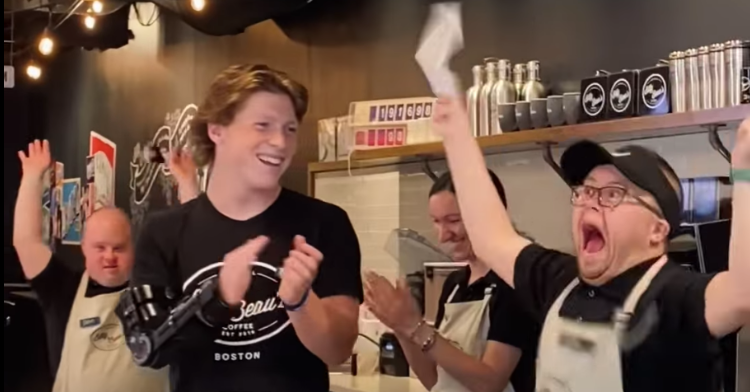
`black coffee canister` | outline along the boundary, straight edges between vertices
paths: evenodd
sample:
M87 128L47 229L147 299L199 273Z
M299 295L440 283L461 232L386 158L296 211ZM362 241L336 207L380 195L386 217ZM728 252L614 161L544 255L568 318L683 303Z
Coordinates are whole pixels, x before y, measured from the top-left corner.
M579 120L581 123L601 121L606 120L608 115L608 102L609 80L607 73L602 71L598 71L596 76L582 80L581 85L581 92Z
M633 117L638 115L638 98L640 95L639 70L625 70L621 72L609 75L608 80L609 89L608 100L608 118L613 119Z
M638 115L642 116L667 114L671 112L670 95L670 67L667 65L659 65L652 67L640 70L640 81L638 107Z

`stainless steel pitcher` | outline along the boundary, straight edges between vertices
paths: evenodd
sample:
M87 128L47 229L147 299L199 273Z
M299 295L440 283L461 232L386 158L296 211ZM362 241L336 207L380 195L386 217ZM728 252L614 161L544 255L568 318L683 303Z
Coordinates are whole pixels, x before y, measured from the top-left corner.
M525 101L530 101L535 99L546 98L546 90L541 82L540 71L540 65L539 61L531 61L527 63L528 76L526 81L523 86L522 93Z
M493 119L492 123L493 127L490 131L492 135L503 133L499 125L499 113L498 109L500 105L510 103L516 102L516 97L517 93L516 88L510 79L511 75L511 61L506 59L502 59L497 62L498 70L498 79L493 89L492 94L494 98L493 105L491 109L491 115Z
M470 120L472 133L475 137L480 135L480 107L479 105L481 92L484 81L483 73L484 75L484 70L482 66L478 65L472 68L473 80L473 86L467 90L467 108Z

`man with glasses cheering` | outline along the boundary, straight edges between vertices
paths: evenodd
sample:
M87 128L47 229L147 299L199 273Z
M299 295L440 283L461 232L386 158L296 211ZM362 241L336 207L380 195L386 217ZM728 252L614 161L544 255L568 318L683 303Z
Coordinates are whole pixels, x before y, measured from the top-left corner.
M654 152L638 146L627 147L611 153L595 143L584 141L571 146L562 157L561 166L573 191L573 234L577 256L568 255L533 244L516 233L487 176L483 156L469 130L467 115L462 103L452 100L441 100L436 107L433 128L442 134L450 168L453 174L462 215L476 254L517 291L520 298L544 325L539 351L537 390L543 392L716 392L722 389L721 356L718 339L749 324L750 294L747 278L750 274L750 182L750 119L741 126L733 155L734 191L734 210L729 271L711 276L693 274L666 260L667 245L680 225L681 197L679 178L668 164Z

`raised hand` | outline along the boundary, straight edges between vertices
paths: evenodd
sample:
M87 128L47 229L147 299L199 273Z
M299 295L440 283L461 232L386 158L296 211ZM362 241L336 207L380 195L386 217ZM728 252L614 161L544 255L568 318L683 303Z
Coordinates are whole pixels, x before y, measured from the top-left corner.
M433 117L432 130L447 140L457 136L471 136L471 131L469 117L464 102L458 98L449 98L448 97L438 99L433 110Z
M737 136L734 150L732 154L732 164L735 169L750 169L750 118L748 118L740 125Z
M297 305L303 302L317 276L320 264L323 260L323 254L318 250L306 242L305 238L297 235L294 239L293 248L284 262L282 276L279 291L279 296L284 303L288 305Z
M227 305L234 306L241 305L250 286L252 278L252 269L250 263L257 260L258 256L269 243L269 239L265 236L261 236L247 242L243 245L226 255L224 259L224 264L219 274L219 291L222 299Z
M409 337L418 326L422 319L421 314L413 297L407 285L403 279L399 281L395 288L388 280L381 276L372 272L367 272L365 278L365 301L366 305L375 316L384 324L398 334Z
M187 181L196 181L197 166L190 151L183 149L174 149L170 154L168 165L170 171L177 181L180 183Z
M36 140L28 145L28 152L21 151L17 152L20 159L24 177L28 178L41 179L46 171L49 169L52 163L48 140L41 141Z

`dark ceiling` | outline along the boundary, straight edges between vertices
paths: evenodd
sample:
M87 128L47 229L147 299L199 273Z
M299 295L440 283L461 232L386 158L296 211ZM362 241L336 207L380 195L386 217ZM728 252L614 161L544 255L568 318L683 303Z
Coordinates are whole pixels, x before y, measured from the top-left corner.
M36 46L41 36L50 25L59 50L68 50L72 48L83 48L89 50L103 50L119 48L127 44L133 37L128 28L128 19L131 8L134 4L137 12L137 0L102 0L105 9L97 16L97 27L92 30L86 28L82 21L89 7L87 3L92 0L4 0L5 11L4 18L4 55L6 64L17 61L24 61L36 56ZM206 8L199 13L191 8L191 0L151 0L162 10L179 15L185 22L197 30L209 35L219 36L240 34L249 26L270 19L290 14L310 4L314 0L206 0ZM149 19L149 15L143 15L142 18ZM326 0L315 0L321 2Z

